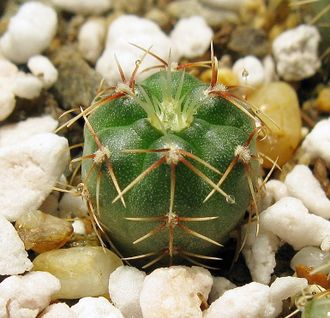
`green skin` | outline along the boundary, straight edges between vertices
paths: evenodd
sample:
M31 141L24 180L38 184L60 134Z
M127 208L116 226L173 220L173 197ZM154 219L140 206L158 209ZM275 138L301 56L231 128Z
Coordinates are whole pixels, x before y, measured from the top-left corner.
M170 90L174 97L183 78L180 94L190 104L195 103L199 106L190 123L180 130L160 130L150 119L139 103L138 98L124 96L100 107L91 114L88 119L99 139L111 151L110 161L119 184L121 191L151 165L162 157L165 153L127 153L122 150L137 149L161 149L173 145L192 153L219 170L223 173L233 159L236 147L245 143L254 128L254 121L227 100L220 97L211 97L206 93L208 86L190 75L177 71L171 73ZM178 226L173 226L173 255L166 255L169 247L170 227L166 226L160 231L136 244L132 243L164 222L159 220L136 221L125 219L166 216L170 210L171 172L170 164L165 162L150 173L123 196L127 207L124 207L120 199L112 203L118 194L103 162L101 166L96 164L85 183L89 191L95 212L113 244L124 258L154 252L160 254L130 262L136 266L142 266L165 251L165 256L158 264L180 264L186 262L186 258L182 257L182 251L203 255L216 256L221 247L188 233ZM236 165L220 188L235 198L235 203L228 203L222 194L215 192L209 200L202 203L213 188L180 161L175 166L175 192L172 212L181 217L197 218L214 217L219 218L195 222L179 222L183 225L219 243L224 243L230 233L240 222L250 202L251 197L244 165L240 162ZM146 100L141 91L141 86L149 97L159 101L163 100L164 80L166 72L162 71L151 76L142 82L135 90L137 96L142 100ZM186 157L184 158L206 175L215 183L219 182L220 175L193 159ZM91 132L85 127L84 155L95 153L98 149ZM94 160L84 160L82 166L83 181L91 168ZM97 175L99 170L99 208L97 213L96 205ZM258 165L255 160L250 166L254 181ZM250 151L254 153L254 139L250 145ZM194 261L201 261L201 258L191 257Z

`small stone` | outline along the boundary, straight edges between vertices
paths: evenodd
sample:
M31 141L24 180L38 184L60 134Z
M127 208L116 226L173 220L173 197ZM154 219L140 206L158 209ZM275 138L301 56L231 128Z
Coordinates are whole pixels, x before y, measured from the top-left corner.
M203 55L209 47L212 40L213 34L212 29L208 26L203 18L199 16L192 16L194 17L180 19L176 24L170 35L170 38L173 44L176 48L180 57L193 58Z
M260 29L251 28L247 27L239 27L232 32L230 40L228 44L228 48L242 56L253 55L251 56L262 57L270 53L270 46L267 37L266 33Z
M74 195L70 193L65 193L62 197L59 203L59 215L62 217L83 217L87 215L88 211L86 203L84 199L80 196Z
M78 14L87 15L99 15L104 13L111 9L112 5L112 0L78 0L80 1L72 0L51 0L50 2L58 8L60 9Z
M91 297L85 297L80 299L78 303L71 307L71 311L72 310L76 317L83 318L124 318L120 311L111 304L106 298L102 297L95 298Z
M231 282L227 279L223 277L213 277L213 283L211 291L209 297L209 302L211 303L213 302L223 295L226 291L237 287L236 285Z
M241 85L257 87L264 83L265 75L264 69L262 64L259 59L253 56L248 56L243 58L236 61L233 66L233 72L238 78Z
M139 300L140 300L140 295L146 274L133 267L125 266L120 266L115 271L110 274L109 285L109 291L110 297L115 306L127 317L134 318L143 318L142 313Z
M320 41L320 36L316 27L311 25L304 25L302 24L295 28L281 33L273 42L272 50L276 61L277 72L285 81L298 81L313 76L320 67L321 63L318 57L318 45Z
M15 108L16 103L15 99L15 95L10 91L0 90L0 106L1 104L0 111L0 121L4 120L5 119L12 113Z
M167 29L171 23L169 15L165 12L159 8L155 7L154 7L146 13L145 18L146 18L154 22L159 25L162 29Z
M51 274L44 272L31 272L23 276L11 276L2 281L0 285L0 298L4 299L7 303L6 305L9 317L31 318L35 318L43 309L49 305L51 298L60 288L60 282Z
M36 210L48 195L68 164L69 160L69 152L68 143L66 139L50 133L36 135L21 143L14 145L0 148L0 213L10 221L14 221L22 215L32 210Z
M53 88L56 95L65 109L69 109L77 107L77 105L82 106L89 106L93 100L96 94L96 92L101 82L102 78L95 70L91 68L88 64L80 55L75 47L71 46L65 46L56 50L51 56L51 60L58 71L58 79Z
M203 299L207 300L213 281L211 274L206 269L199 267L172 266L168 268L160 268L155 270L145 278L140 298L140 304L144 318L161 318L202 317L202 312L200 308Z
M327 88L324 88L320 91L316 100L316 105L317 109L323 112L330 112L330 87L325 87Z
M323 159L326 163L327 167L330 167L330 118L321 120L317 123L309 134L305 138L302 144L301 148L305 156L308 156L310 160L314 160L319 157Z
M90 62L95 63L101 54L104 46L104 42L106 33L106 25L104 20L102 19L91 18L84 23L81 27L79 31L78 39L79 49L83 57Z
M0 147L10 146L24 141L33 136L38 134L45 133L50 133L54 131L58 125L58 121L54 119L50 116L42 116L40 117L31 117L26 120L16 123L12 124L8 124L0 127Z
M43 84L43 87L47 89L51 87L56 82L58 77L58 73L55 67L54 66L47 57L40 55L35 55L29 59L27 63L28 67L34 76L40 79Z
M220 83L228 87L231 86L235 86L239 85L239 83L238 76L228 67L220 67L218 70L218 83ZM209 84L211 79L212 71L211 69L208 69L201 74L201 80Z
M108 291L109 276L116 268L122 265L120 258L110 251L105 248L99 247L86 246L84 247L75 247L64 249L54 250L40 254L33 260L33 270L40 270L49 272L59 279L61 283L61 289L56 295L57 298L66 299L74 299L89 296L98 296L106 294Z
M310 268L316 268L324 264L325 264L326 261L330 261L330 253L328 252L323 251L319 248L311 246L307 246L298 251L291 260L290 265L291 269L295 271L298 265L302 265L306 266ZM322 272L324 272L323 269Z
M118 69L115 57L115 53L122 68L126 79L130 78L133 71L137 63L142 57L145 52L129 44L133 43L147 49L152 46L152 52L156 54L167 61L171 47L171 42L168 36L152 21L132 15L122 15L110 24L106 41L106 48L96 63L96 69L105 79L109 85L116 85L122 81ZM155 58L147 54L140 66L140 70L157 65ZM171 56L172 61L175 62L179 59L175 47L172 47ZM153 72L138 73L137 78L142 80ZM157 70L153 70L155 73Z
M39 96L42 88L43 86L42 82L36 77L31 74L27 74L22 72L19 72L16 77L14 82L13 91L14 94L19 97L29 99L33 99Z
M272 232L282 240L288 243L296 250L298 250L306 246L322 246L323 242L329 239L330 227L330 222L316 215L309 213L307 209L300 200L292 197L285 197L280 200L268 208L260 214L260 228L264 230Z
M15 227L20 237L24 243L26 250L30 250L31 249L37 253L41 253L62 247L70 238L73 232L73 229L71 223L67 221L39 211L32 211L23 215L16 220Z
M45 309L39 317L40 318L77 318L74 313L73 311L67 304L63 303L56 303L52 304Z
M300 199L309 210L310 212L320 216L326 219L330 219L330 200L328 199L319 182L315 177L309 167L304 165L296 165L291 172L286 175L285 181L289 194L294 197Z
M247 0L200 0L201 2L217 8L230 10L239 11L241 7L246 1Z
M289 160L292 156L301 139L301 121L299 104L297 95L295 91L291 86L284 82L272 82L261 87L253 92L248 98L248 102L257 107L260 111L259 115L269 128L266 137L257 141L257 150L268 156L274 161L278 158L277 164L281 166ZM271 168L273 163L266 159L262 162L264 167Z
M24 4L19 7L19 10L15 16L11 18L9 24L7 32L0 38L0 48L4 56L15 63L25 63L32 56L40 53L48 47L56 32L57 26L57 18L56 11L51 7L36 1L32 1Z
M32 262L28 259L28 255L25 250L24 245L14 228L12 224L8 221L0 214L0 256L1 254L0 263L0 275L11 275L24 273L25 271L29 271L32 267Z
M198 15L204 18L207 23L210 27L218 27L228 22L231 23L237 23L239 20L238 14L233 11L227 10L219 9L212 7L207 6L201 3L197 0L180 0L176 1L171 1L167 6L166 10L168 14L175 18L186 18Z

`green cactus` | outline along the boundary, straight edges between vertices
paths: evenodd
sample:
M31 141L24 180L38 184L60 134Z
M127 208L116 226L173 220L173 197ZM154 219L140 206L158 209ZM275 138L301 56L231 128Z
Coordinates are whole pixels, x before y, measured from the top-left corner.
M251 195L254 191L258 166L255 154L255 142L257 117L251 110L247 110L245 103L230 93L229 89L217 82L217 60L212 56L212 84L207 85L185 72L183 66L174 68L163 60L164 68L137 85L135 79L136 67L130 80L126 80L120 67L123 82L113 89L113 93L105 96L100 93L92 105L81 114L85 118L84 145L82 168L82 176L90 197L90 206L98 222L122 257L130 260L133 265L146 267L156 264L179 264L188 261L198 264L205 260L214 262L221 245L241 220L251 200Z

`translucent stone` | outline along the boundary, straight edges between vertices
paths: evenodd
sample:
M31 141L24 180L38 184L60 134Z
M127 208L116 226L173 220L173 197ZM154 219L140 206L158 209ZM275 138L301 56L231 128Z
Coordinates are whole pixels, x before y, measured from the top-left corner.
M237 86L239 83L239 81L236 75L230 68L226 67L221 68L221 66L218 71L218 82L221 83L226 86ZM203 82L210 83L211 77L211 69L208 69L201 74L201 79Z
M318 95L317 99L316 100L316 105L318 109L319 110L323 112L330 112L330 87L326 88L323 88Z
M108 288L109 276L115 269L123 264L120 258L112 252L105 248L99 247L86 246L84 247L74 247L66 249L54 250L41 254L34 259L33 264L33 270L38 271L46 271L52 274L60 280L61 284L61 290L52 298L69 299L75 299L83 297L104 295L108 293Z
M71 223L63 219L38 211L34 211L25 214L16 221L15 227L27 250L31 249L37 253L41 253L62 247L65 243L69 241L72 235L73 231Z
M278 156L278 164L282 165L288 161L292 156L297 146L301 139L301 119L298 99L295 90L288 84L284 82L272 82L261 87L251 94L248 98L248 102L259 108L261 112L259 115L263 122L270 128L265 138L263 138L257 141L257 150L269 157L274 161ZM271 168L273 164L269 160L265 159L263 165L264 167Z

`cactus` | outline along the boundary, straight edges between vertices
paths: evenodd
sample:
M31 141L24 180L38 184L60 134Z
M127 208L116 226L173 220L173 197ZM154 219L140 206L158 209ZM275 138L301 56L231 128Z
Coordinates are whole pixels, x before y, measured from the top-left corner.
M258 162L255 150L255 140L260 122L255 112L221 83L217 83L217 60L212 53L211 61L195 63L199 65L212 64L212 78L209 86L186 72L187 68L195 64L180 65L164 61L149 50L143 50L161 62L160 70L137 85L135 78L140 62L136 67L127 81L119 64L118 68L123 82L107 90L101 90L92 104L79 115L85 119L82 175L90 200L89 206L97 223L123 258L135 265L146 268L155 264L177 264L189 261L198 265L216 261L218 252L232 230L238 225L255 195Z

